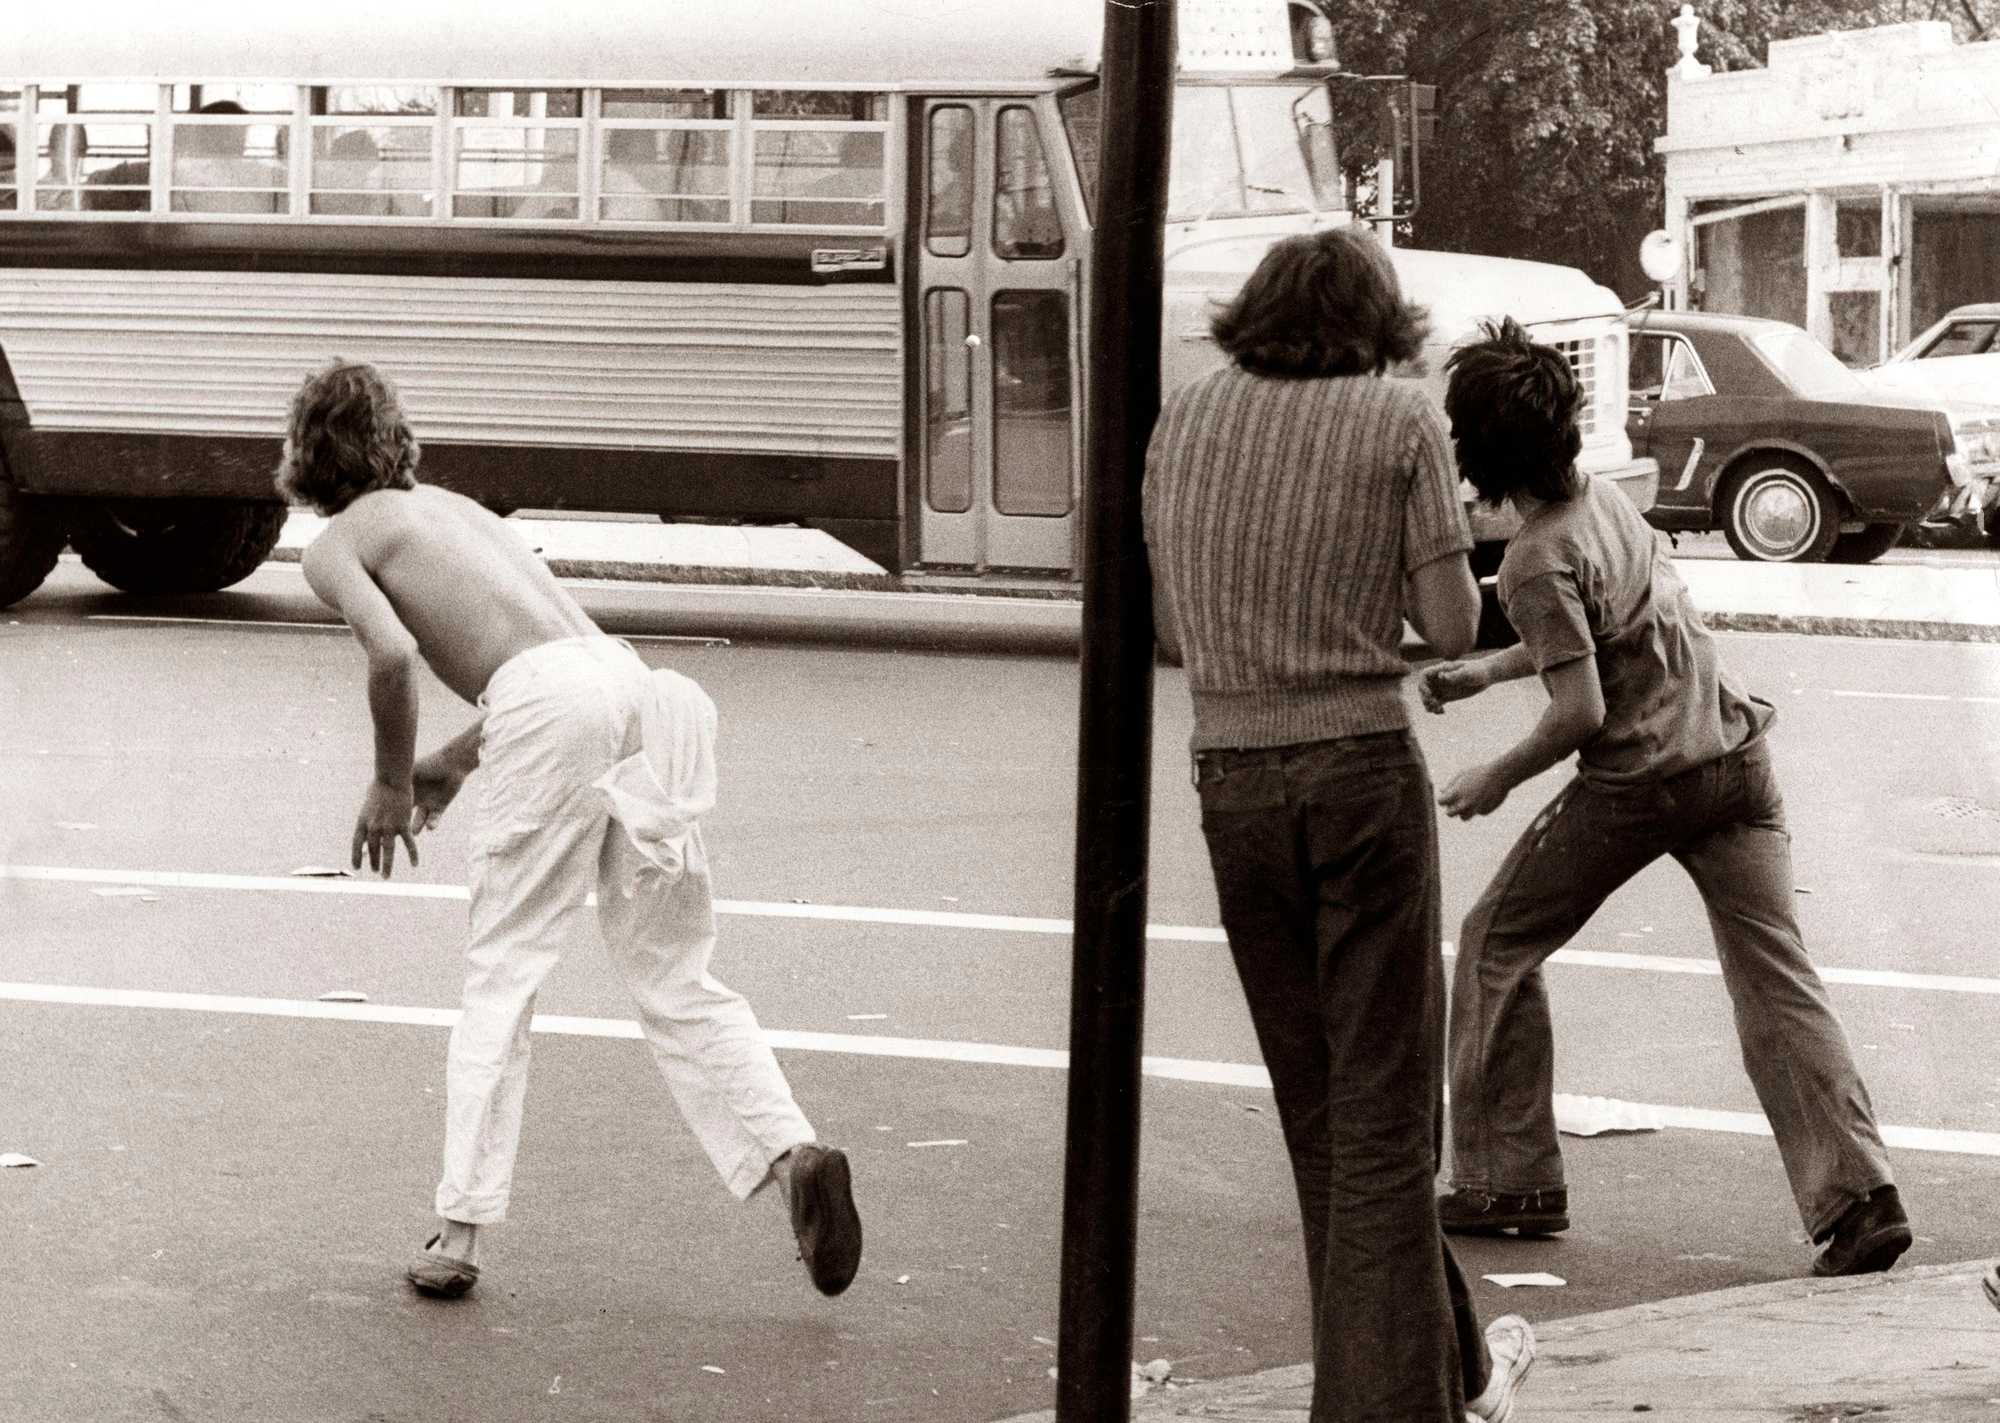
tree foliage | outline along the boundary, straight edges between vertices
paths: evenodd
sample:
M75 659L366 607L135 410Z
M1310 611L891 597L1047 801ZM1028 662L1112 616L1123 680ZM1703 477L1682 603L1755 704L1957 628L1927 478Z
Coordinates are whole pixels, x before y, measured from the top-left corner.
M1343 66L1351 71L1400 73L1437 87L1437 136L1422 154L1422 203L1410 226L1415 246L1551 261L1576 266L1629 297L1650 288L1636 262L1639 239L1661 222L1665 163L1652 147L1665 128L1667 71L1680 59L1672 0L1336 0L1331 8ZM1697 57L1718 71L1760 67L1773 40L1924 19L1948 19L1963 39L1985 38L1988 16L2000 23L2000 0L1695 0L1701 26Z

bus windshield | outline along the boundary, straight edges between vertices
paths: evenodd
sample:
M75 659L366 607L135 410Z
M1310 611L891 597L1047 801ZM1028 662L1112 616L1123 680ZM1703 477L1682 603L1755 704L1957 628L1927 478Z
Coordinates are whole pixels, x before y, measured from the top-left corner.
M1168 206L1170 221L1200 221L1208 218L1337 211L1346 207L1326 91L1320 84L1180 82L1175 89ZM1062 109L1086 198L1095 203L1100 115L1099 89L1094 85L1063 95Z
M1185 221L1209 218L1322 211L1343 206L1324 88L1318 85L1237 83L1233 84L1182 83L1176 87L1168 202L1169 220Z

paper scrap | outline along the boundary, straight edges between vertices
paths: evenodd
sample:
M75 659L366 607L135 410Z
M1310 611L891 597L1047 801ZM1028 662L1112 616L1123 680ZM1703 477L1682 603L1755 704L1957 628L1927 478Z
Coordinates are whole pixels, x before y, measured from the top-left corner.
M364 1003L368 1001L367 993L351 990L333 990L317 995L317 1000L325 1002L358 1003Z
M884 1013L856 1013L845 1015L849 1021L864 1021L885 1020L888 1015Z
M39 1160L18 1152L0 1153L0 1168L30 1168L42 1165Z
M702 1371L718 1375L725 1375L727 1370L719 1366L709 1365L700 1366Z
M101 897L123 897L136 898L146 902L157 902L160 896L152 890L139 886L114 886L94 888L91 892Z
M898 1285L905 1285L910 1282L911 1276L907 1274L897 1276L894 1283Z
M1545 1272L1531 1272L1527 1273L1497 1274L1488 1274L1481 1277L1504 1288L1510 1288L1527 1286L1556 1287L1566 1286L1566 1280L1558 1276Z
M1651 1105L1604 1097L1556 1094L1553 1100L1558 1131L1569 1135L1586 1137L1619 1132L1649 1132L1661 1130L1663 1123L1659 1109Z
M912 1141L905 1144L912 1148L947 1147L961 1146L969 1144L968 1139L936 1139L932 1140Z

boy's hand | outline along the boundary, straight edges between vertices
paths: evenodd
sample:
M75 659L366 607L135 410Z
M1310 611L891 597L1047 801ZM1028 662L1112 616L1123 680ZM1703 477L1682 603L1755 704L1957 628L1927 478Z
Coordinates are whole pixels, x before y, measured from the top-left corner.
M1439 795L1438 802L1448 815L1464 820L1491 813L1503 803L1513 787L1495 764L1489 763L1469 769L1454 776Z
M399 837L408 848L411 865L418 863L418 855L411 828L414 801L411 786L392 787L371 780L354 832L351 864L359 870L365 845L370 869L379 871L384 879L389 878L393 871L396 841Z
M414 766L412 784L414 809L411 825L412 833L420 833L435 826L464 783L467 772L437 752L418 759Z
M1441 714L1446 703L1470 697L1486 689L1487 683L1477 661L1452 661L1432 664L1424 669L1419 677L1419 691L1424 708L1434 714Z

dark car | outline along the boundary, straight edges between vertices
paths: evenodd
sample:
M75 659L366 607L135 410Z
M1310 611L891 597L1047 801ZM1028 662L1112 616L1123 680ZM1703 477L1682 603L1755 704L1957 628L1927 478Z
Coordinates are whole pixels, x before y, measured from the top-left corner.
M1722 529L1738 556L1750 560L1867 562L1893 546L1908 523L1979 517L2000 497L2000 411L1873 390L1805 331L1785 322L1714 313L1648 310L1628 317L1631 340L1628 431L1635 455L1650 455L1659 462L1659 490L1648 521L1669 531Z

